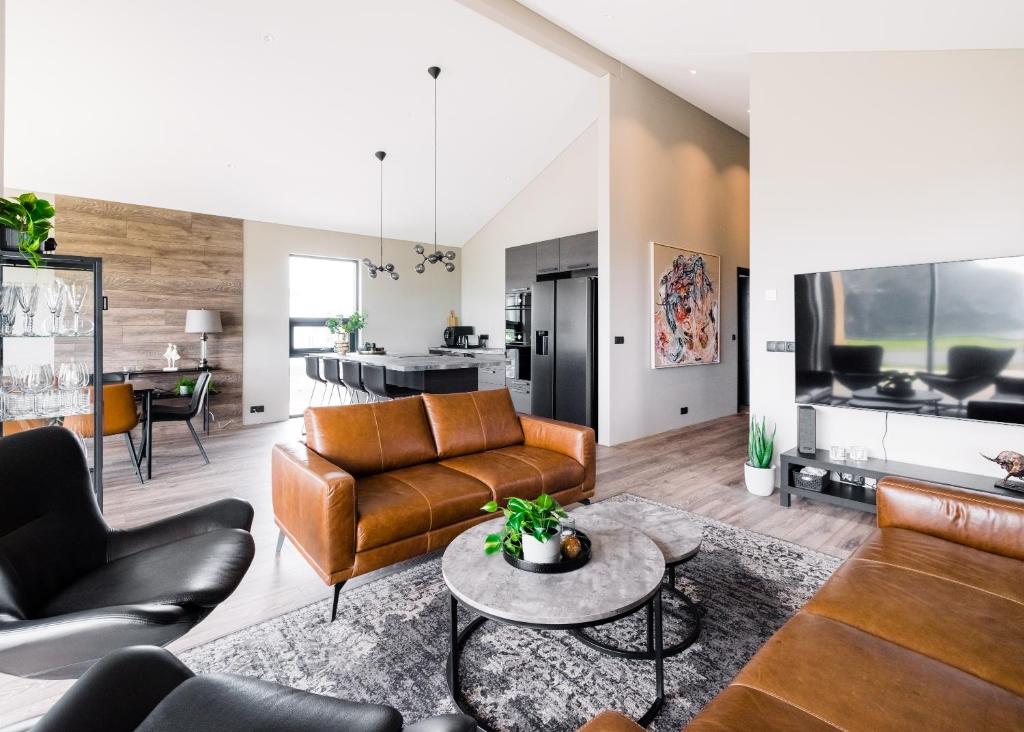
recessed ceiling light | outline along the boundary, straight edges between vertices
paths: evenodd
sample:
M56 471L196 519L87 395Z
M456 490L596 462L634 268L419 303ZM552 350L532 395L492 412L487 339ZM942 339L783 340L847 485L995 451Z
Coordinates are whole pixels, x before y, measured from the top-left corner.
M698 70L690 68L689 73L692 75L696 75Z
M748 107L747 112L748 116L751 112L751 111Z

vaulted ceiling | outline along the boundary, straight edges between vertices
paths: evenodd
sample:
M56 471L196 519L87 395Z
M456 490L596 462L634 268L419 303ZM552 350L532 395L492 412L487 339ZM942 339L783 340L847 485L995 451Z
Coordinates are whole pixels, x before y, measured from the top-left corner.
M378 233L378 149L385 149L384 235L420 241L433 239L432 82L425 69L434 64L443 68L439 81L439 240L462 245L597 117L596 78L452 0L291 0L178 0L174 2L37 0L7 3L5 184L9 186L358 233Z

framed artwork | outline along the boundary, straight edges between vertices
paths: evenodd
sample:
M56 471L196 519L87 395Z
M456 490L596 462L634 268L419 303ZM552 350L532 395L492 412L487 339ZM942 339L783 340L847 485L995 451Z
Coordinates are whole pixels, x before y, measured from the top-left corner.
M715 255L702 253L651 241L651 249L653 309L652 318L652 367L659 368L720 363L720 258Z

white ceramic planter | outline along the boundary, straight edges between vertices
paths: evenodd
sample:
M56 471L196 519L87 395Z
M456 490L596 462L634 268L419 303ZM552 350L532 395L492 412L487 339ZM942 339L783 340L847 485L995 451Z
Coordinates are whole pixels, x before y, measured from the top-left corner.
M776 469L774 465L768 468L756 468L745 462L744 469L744 473L746 488L752 494L759 496L770 496L774 492Z
M551 536L544 542L539 541L531 535L523 534L522 540L523 557L525 561L541 564L554 563L559 562L561 551L561 545L559 533Z
M186 386L180 386L179 389L179 395L182 396L190 396L190 388Z

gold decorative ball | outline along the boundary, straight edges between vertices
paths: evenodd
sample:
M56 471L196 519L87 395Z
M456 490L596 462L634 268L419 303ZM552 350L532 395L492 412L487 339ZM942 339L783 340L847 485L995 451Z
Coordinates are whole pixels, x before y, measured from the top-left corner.
M574 535L563 538L561 546L563 556L568 559L574 559L579 555L583 548L580 539Z

